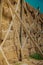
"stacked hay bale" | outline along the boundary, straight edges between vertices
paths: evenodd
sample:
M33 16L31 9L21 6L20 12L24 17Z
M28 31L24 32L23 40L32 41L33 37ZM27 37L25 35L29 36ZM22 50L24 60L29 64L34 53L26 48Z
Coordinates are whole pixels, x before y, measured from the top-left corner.
M1 43L1 34L2 36L1 31L2 33L1 28L1 15L2 17L1 13L2 14L1 10L2 12L1 4L1 0L0 2L0 45Z
M42 33L38 33L38 32L42 32L43 31L43 23L42 22L43 22L43 17L41 18L41 15L38 10L36 10L33 8L29 4L26 3L25 6L26 8L24 8L24 18L23 19L25 18L25 21L26 21L26 26L30 32L30 35L32 35L33 38L34 38L34 40L36 40L37 41L37 43L40 46L41 45L42 48L43 48L43 41L41 41L41 40L43 40L43 38L41 37L41 35L43 36L43 34ZM34 45L34 43L32 42L31 39L28 37L30 39L30 46L27 47L27 48L30 47L30 49L31 51L30 51L30 54L38 52L37 47ZM38 42L39 39L39 37L41 38L40 42ZM25 36L26 35L26 33L24 34L23 35ZM40 48L42 51L43 49ZM26 9L28 10L26 11ZM27 45L27 42L26 45ZM30 30L29 29L30 28ZM40 43L40 42L42 42ZM41 25L42 24L42 25ZM28 26L29 26L29 27ZM38 34L37 33L38 33ZM25 38L26 38L26 37ZM28 43L29 44L29 43ZM41 45L42 44L42 45ZM25 46L26 47L26 46Z
M4 42L4 44L3 44L3 51L4 51L6 57L11 65L12 64L15 63L16 61L18 61L18 55L17 54L18 53L16 49L17 49L15 44L17 43L18 46L19 41L18 38L16 38L17 35L16 35L16 29L18 30L19 33L19 27L16 26L20 26L18 25L19 24L18 21L16 20L16 18L14 19L14 22L13 22L14 24L12 26L10 31L5 42ZM5 37L7 32L10 24L12 20L12 18L9 7L5 1L2 2L2 6L4 7L2 8L2 40L4 40ZM9 1L11 2L12 6L16 9L16 5L17 5L18 1L14 0L12 1L12 0ZM17 42L16 42L16 39L17 39ZM20 9L18 8L18 10ZM19 12L19 11L18 11ZM16 22L17 21L17 22ZM17 24L16 23L17 23ZM18 48L19 48L19 47Z
M22 30L22 46L21 46L21 43L20 43L20 27L21 27L21 25L17 17L15 16L14 21L13 21L13 26L11 27L11 29L7 37L6 41L4 42L4 45L3 45L3 50L7 59L7 58L10 64L13 64L16 62L20 59L20 53L23 55L23 58L22 59L28 59L28 58L30 54L36 53L36 46L35 46L28 35L24 29ZM26 3L24 3L25 6L25 8L23 7L23 11L22 14L24 14L22 15L23 16L23 20L25 21L23 23L24 23L24 25L27 27L28 30L29 30L30 35L32 35L32 37L34 37L37 41L39 45L39 37L37 37L37 32L41 31L41 24L40 24L41 22L39 20L42 17L40 16L39 12ZM2 5L3 7L2 7L2 25L1 26L2 26L2 40L4 40L5 37L6 35L6 33L8 31L9 26L12 20L12 16L11 16L11 13L9 8L9 5L3 0ZM15 10L16 9L16 5L17 5L18 0L10 0L11 3ZM20 10L20 3L17 11L18 16L20 16L20 12L21 10ZM43 43L43 38L41 42ZM24 48L21 50L21 48ZM29 27L31 28L29 29ZM22 51L20 52L20 50ZM27 8L25 9L25 8ZM27 11L26 10L27 9ZM27 13L27 12L29 12ZM33 36L33 35L35 35ZM24 46L22 47L22 46ZM43 21L43 20L42 20ZM42 36L42 35L41 35ZM41 43L40 43L41 44ZM41 47L42 48L42 47Z
M0 65L7 65L7 64L4 58L2 53L1 52L0 50Z

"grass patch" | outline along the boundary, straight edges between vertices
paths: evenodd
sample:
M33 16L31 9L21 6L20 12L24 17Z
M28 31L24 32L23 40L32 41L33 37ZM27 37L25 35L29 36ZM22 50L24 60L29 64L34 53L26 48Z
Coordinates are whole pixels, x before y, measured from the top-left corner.
M43 59L40 54L36 53L33 54L29 56L32 58L38 60L43 60Z
M15 65L19 65L22 64L18 62L16 63L15 64Z

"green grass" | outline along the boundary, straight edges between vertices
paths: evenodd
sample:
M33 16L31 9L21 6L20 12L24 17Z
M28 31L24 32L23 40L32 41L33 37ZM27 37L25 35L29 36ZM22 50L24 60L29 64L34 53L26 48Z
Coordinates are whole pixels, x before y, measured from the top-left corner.
M19 65L22 64L18 62L16 63L15 64L15 65Z
M43 60L43 59L40 54L36 53L33 54L29 56L32 58L38 60Z

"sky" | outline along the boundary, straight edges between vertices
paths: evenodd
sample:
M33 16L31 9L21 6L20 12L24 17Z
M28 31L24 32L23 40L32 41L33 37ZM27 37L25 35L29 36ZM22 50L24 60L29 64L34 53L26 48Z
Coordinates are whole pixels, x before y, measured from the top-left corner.
M40 13L43 13L43 0L24 0L27 2L36 9L39 7L40 9Z

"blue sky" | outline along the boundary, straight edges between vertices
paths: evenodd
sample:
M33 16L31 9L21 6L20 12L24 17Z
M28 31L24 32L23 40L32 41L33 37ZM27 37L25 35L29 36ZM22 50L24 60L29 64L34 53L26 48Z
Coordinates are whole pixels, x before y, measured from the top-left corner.
M37 9L39 6L40 8L40 13L43 13L43 0L24 0L27 2L32 6Z

